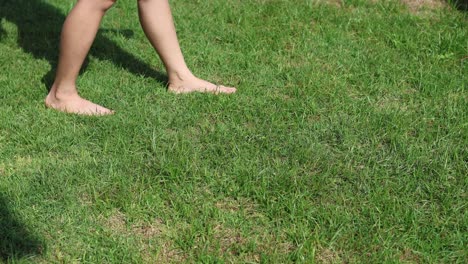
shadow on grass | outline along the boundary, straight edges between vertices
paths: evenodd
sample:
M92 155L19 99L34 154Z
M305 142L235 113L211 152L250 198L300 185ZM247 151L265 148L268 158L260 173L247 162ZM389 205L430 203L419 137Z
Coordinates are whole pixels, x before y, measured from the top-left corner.
M468 11L468 0L448 0L448 2L453 4L458 10L464 11Z
M10 209L8 202L0 192L0 263L17 260L28 256L39 255L43 252L44 246L37 238L30 234L26 228Z
M52 68L44 77L42 80L48 91L54 79L59 50L59 42L61 29L66 16L57 8L40 0L0 0L0 20L5 19L16 25L18 29L18 44L24 51L29 53L38 59L45 59L51 64ZM166 75L151 68L152 67L121 48L111 40L102 35L103 29L98 34L91 50L90 55L102 60L108 60L134 74L153 78L162 83L167 84L167 77ZM128 36L134 33L129 30L117 31L119 30L106 30L108 31L120 33ZM0 26L0 41L6 33ZM86 61L82 71L86 69Z

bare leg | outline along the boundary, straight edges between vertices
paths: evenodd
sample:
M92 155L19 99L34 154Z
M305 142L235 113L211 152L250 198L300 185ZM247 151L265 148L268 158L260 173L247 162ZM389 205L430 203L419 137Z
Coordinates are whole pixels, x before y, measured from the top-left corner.
M112 114L113 111L93 103L80 97L77 91L76 82L80 69L97 33L100 22L105 13L113 4L116 0L79 0L68 16L64 24L61 37L60 52L58 67L54 83L45 101L46 106L64 112L88 115L101 115Z
M220 93L232 93L236 92L236 88L216 85L204 80L195 77L188 68L186 64L178 42L171 12L168 0L138 0L138 6L140 21L144 31L150 42L157 51L165 66L167 71L169 82L169 91L177 93L201 92Z

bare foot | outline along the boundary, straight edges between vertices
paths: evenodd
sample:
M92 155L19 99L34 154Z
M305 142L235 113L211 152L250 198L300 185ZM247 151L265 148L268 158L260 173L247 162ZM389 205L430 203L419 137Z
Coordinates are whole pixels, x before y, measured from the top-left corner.
M70 95L64 96L58 96L54 88L52 88L45 100L46 107L54 109L63 112L67 113L71 113L81 115L98 116L105 115L109 115L114 113L114 111L101 106L82 98L77 94Z
M236 88L232 87L228 87L220 85L216 85L207 81L198 78L193 76L187 78L181 79L183 78L177 78L174 80L169 80L168 91L178 94L185 93L197 92L217 94L223 93L226 94L231 94L236 92Z

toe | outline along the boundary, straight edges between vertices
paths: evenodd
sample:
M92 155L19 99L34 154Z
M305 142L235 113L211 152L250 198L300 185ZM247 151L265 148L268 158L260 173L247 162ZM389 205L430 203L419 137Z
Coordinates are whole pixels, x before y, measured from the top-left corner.
M223 93L230 94L234 93L238 90L236 88L232 87L220 86L219 91L219 93Z

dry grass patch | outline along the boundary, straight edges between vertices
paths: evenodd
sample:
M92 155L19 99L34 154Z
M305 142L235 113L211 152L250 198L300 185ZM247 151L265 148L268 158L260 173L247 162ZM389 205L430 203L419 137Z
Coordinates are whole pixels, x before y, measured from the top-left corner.
M248 219L255 218L264 218L264 215L260 211L257 204L249 199L245 198L227 198L218 201L214 204L218 209L224 212L235 213L243 213Z
M157 236L161 236L163 234L167 232L166 227L160 219L156 219L151 223L141 223L133 225L132 226L132 233L144 238L147 239L153 238Z
M242 236L240 231L235 229L226 227L223 225L218 225L214 227L214 234L213 236L215 240L219 242L220 249L221 253L224 253L233 254L235 255L239 253L235 251L236 246L240 246L245 244L246 243L246 239Z
M172 242L169 241L165 243L161 245L161 246L153 257L149 254L143 254L142 256L146 263L181 263L186 261L187 257L185 253L180 250L179 250L173 246Z
M390 110L395 111L399 110L404 111L408 111L408 106L402 100L400 97L391 95L387 95L380 98L376 103L376 108L379 110Z
M339 253L329 248L322 248L322 247L318 249L316 253L315 260L318 263L325 264L329 264L344 263L346 262L342 260Z
M135 245L138 245L140 255L144 263L180 263L187 259L186 253L174 246L170 236L171 232L161 219L154 219L154 221L147 223L143 222L139 222L131 225L127 224L127 218L125 214L117 210L106 219L101 219L105 228L112 231L112 233L118 236L129 237L133 238Z
M16 168L22 168L31 166L33 163L33 161L31 157L29 156L17 156L15 161L14 166Z
M239 204L234 201L229 201L223 200L225 201L220 201L216 202L215 206L220 210L224 212L228 212L232 213L240 211L239 210Z
M317 2L321 4L326 4L337 7L342 7L343 5L343 1L339 0L318 0Z
M268 232L261 235L257 238L258 249L262 252L267 253L273 253L280 256L285 256L293 252L296 248L296 247L283 236L276 236L273 234Z
M155 218L151 223L138 223L131 226L131 234L137 236L141 256L145 263L179 263L183 262L187 259L187 255L181 250L174 246L170 236L170 231L160 218Z
M234 213L232 212L238 212L240 209L242 205L242 201L240 201L236 199L230 198L228 196L228 198L218 201L215 204L216 207L222 211Z
M40 163L35 159L28 155L29 156L16 156L13 158L2 163L0 163L0 175L5 175L10 174L13 172L34 172L38 170L40 166Z
M255 202L249 199L241 197L233 198L227 197L218 201L214 204L221 212L243 219L243 222L249 222L249 228L243 229L236 226L230 226L222 221L218 220L213 223L212 236L208 251L222 258L228 262L245 263L257 263L261 261L262 254L270 255L274 255L281 259L286 259L288 254L292 253L295 249L294 245L283 235L272 232L273 228L269 226L268 221Z
M444 7L447 7L447 3L441 0L401 0L404 5L406 5L411 13L418 14L425 10L431 10L429 11L440 9Z
M92 199L88 193L82 193L79 198L79 199L81 203L81 205L85 206L89 206L93 204Z
M220 256L228 262L230 261L234 263L260 263L262 254L271 255L275 255L281 258L286 258L286 256L294 251L292 243L284 241L284 238L279 239L269 232L267 228L256 228L249 234L243 235L240 229L228 227L219 223L213 230L213 245L210 251ZM246 252L240 252L244 250L255 243L255 248ZM213 248L216 244L217 248Z
M418 255L414 253L411 249L405 248L401 254L399 258L399 260L403 263L421 263L421 261Z
M127 233L126 224L126 216L121 212L117 210L110 217L106 219L105 224L105 225L108 229L112 230L117 233L125 234Z

